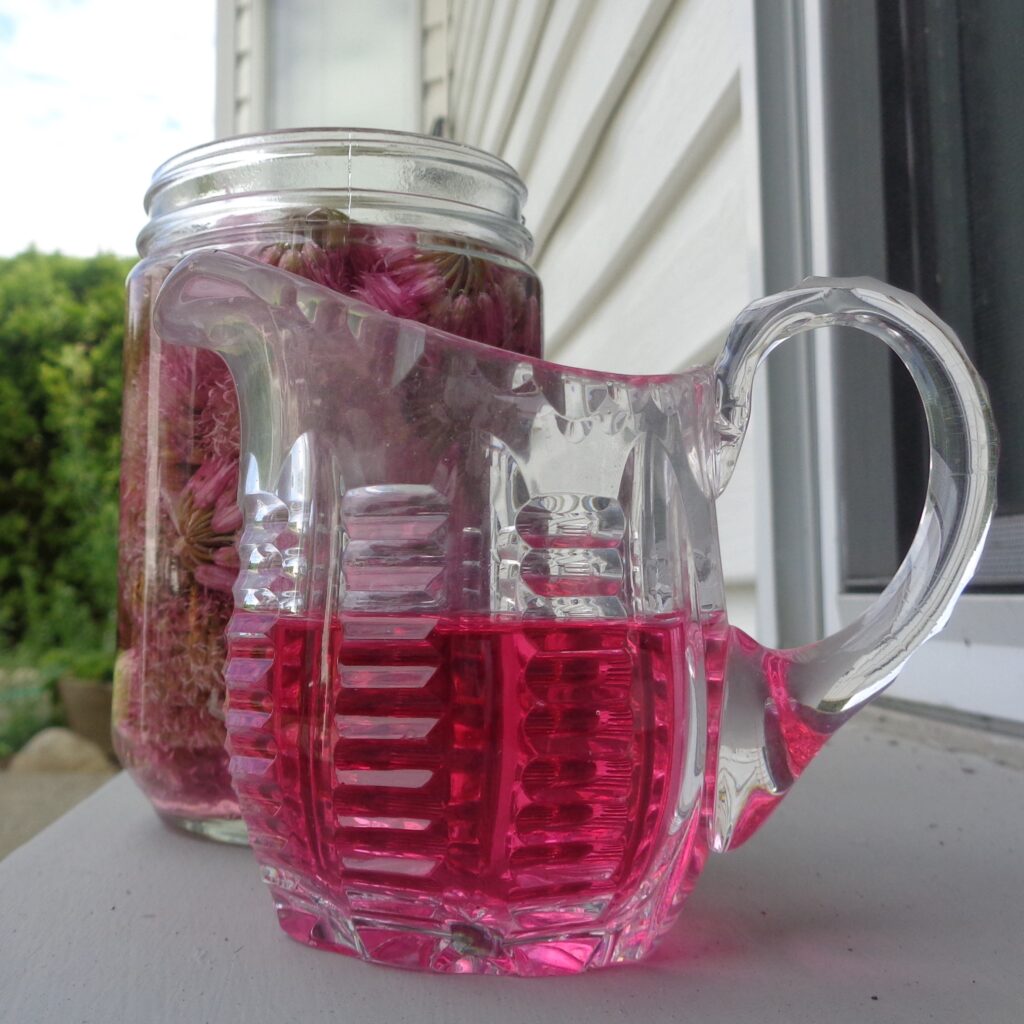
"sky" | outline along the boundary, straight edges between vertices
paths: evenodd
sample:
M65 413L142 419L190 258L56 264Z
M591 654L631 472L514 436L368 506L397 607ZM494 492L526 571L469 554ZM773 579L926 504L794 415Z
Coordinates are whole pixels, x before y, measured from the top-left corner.
M174 0L174 4L140 0L0 0L0 256L10 256L29 247L86 256L103 251L129 256L135 254L135 238L145 221L143 198L153 172L162 161L180 151L213 138L215 97L215 0Z

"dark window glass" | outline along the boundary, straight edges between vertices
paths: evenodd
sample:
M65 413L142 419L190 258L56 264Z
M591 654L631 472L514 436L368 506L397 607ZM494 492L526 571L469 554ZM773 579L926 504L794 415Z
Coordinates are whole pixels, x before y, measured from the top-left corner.
M997 519L993 538L979 572L979 584L1012 587L1024 581L1024 4L1019 0L878 0L887 262L891 282L918 294L957 330L989 387L1002 442ZM898 438L895 473L900 550L905 550L917 527L927 475L920 405L907 374L893 374L894 421Z

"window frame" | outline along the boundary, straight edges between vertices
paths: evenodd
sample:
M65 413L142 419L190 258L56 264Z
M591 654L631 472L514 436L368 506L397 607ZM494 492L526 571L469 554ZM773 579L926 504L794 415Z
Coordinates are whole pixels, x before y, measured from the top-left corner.
M745 0L740 16L744 34L743 85L744 119L750 171L749 214L754 294L775 292L811 274L887 276L878 37L874 3L837 4L822 0ZM839 345L831 338L797 338L773 353L764 373L767 426L757 454L760 502L765 508L757 541L764 573L759 573L759 620L764 641L792 647L838 629L867 609L876 595L844 585L843 538L849 522L871 507L877 520L892 521L891 537L878 530L882 546L896 543L895 487L884 478L895 474L893 425L889 416L861 417L856 442L869 452L890 454L865 494L843 495L837 469L843 456L840 404L847 395L869 385L887 409L893 387L885 348ZM937 705L971 715L1022 722L1024 711L1024 593L967 593L961 598L946 629L915 655L886 696L917 705Z

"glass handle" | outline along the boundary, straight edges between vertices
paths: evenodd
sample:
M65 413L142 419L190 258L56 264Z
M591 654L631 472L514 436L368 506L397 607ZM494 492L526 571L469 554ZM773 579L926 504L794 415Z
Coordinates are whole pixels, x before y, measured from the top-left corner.
M734 629L727 638L712 843L719 851L739 845L760 825L831 734L857 710L891 683L914 650L944 625L977 564L994 509L997 441L986 388L951 329L913 296L871 279L817 279L807 279L800 287L755 301L738 317L714 369L718 390L714 476L719 494L732 472L749 417L753 379L762 359L781 341L820 327L854 327L878 337L897 354L913 376L925 407L930 447L930 467L926 501L916 537L895 576L870 608L850 625L816 643L785 651L769 651Z

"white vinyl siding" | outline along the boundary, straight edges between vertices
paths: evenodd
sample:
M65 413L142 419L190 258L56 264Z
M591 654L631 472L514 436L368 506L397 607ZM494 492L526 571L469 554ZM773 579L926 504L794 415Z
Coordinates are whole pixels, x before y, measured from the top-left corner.
M741 128L739 30L734 2L721 0L448 0L446 26L449 69L446 133L457 140L489 149L511 162L528 184L527 224L536 238L534 261L545 287L546 354L557 361L611 371L666 372L714 359L733 318L751 297L745 189L748 178ZM753 631L755 503L752 443L718 508L732 621Z

